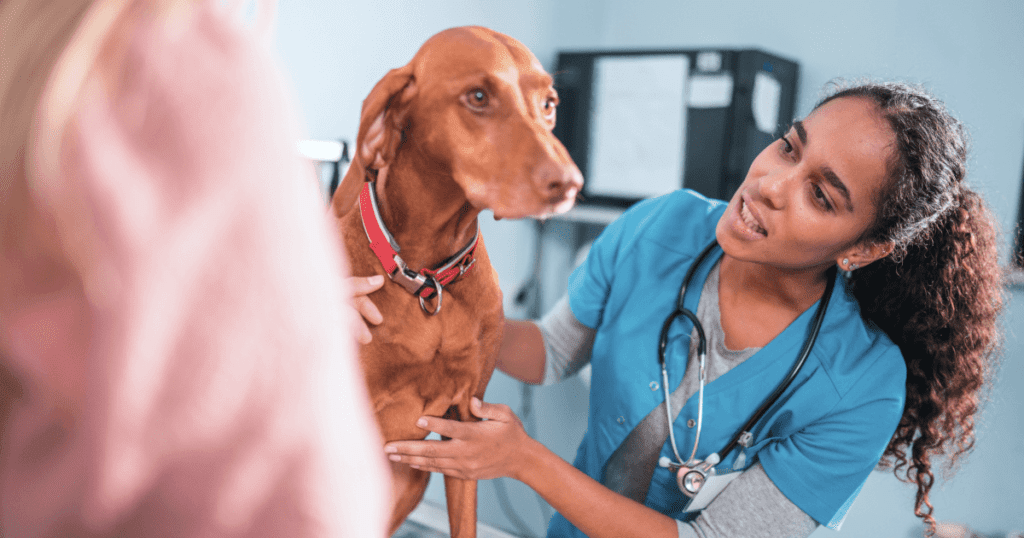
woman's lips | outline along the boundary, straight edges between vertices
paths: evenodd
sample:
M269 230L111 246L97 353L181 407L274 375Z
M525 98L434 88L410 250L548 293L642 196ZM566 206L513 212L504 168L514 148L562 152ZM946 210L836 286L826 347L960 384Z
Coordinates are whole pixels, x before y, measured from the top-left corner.
M740 199L739 215L741 220L751 231L767 237L767 231L761 225L759 221L750 209L745 198L741 196Z

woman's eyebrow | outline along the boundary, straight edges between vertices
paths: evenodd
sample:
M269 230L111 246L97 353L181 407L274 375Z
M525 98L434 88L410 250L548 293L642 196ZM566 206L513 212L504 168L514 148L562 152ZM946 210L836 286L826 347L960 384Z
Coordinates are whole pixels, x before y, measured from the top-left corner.
M828 183L844 197L846 207L849 212L853 212L852 200L848 189L835 172L830 167L826 166L821 169L821 175L826 181Z
M847 210L852 212L853 208L851 196L849 190L835 172L830 167L825 166L820 171L823 178L836 190L843 196ZM806 145L807 141L807 132L801 120L797 120L793 122L792 127L796 132L802 144Z
M807 141L807 133L805 129L801 120L797 120L793 122L792 126L796 131L799 138L802 144L806 145Z

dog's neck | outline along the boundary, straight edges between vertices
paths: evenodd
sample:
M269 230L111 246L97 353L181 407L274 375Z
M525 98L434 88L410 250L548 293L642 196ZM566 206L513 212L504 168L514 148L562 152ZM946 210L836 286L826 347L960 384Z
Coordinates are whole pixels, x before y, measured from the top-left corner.
M435 267L462 249L473 239L478 227L477 218L481 210L471 205L462 190L448 174L425 174L405 166L398 160L388 170L382 185L378 182L376 194L382 221L401 249L401 256L412 270Z

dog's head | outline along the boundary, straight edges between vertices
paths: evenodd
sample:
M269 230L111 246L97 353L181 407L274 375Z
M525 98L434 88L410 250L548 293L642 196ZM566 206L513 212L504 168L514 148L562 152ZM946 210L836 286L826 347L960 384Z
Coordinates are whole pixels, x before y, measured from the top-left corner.
M551 133L555 123L558 98L550 78L534 55L522 44L507 36L482 27L465 27L446 30L428 39L408 65L388 72L364 101L354 166L378 170L388 167L399 152L407 152L424 173L453 178L474 208L491 209L497 218L545 216L569 210L582 186L582 175L559 140Z

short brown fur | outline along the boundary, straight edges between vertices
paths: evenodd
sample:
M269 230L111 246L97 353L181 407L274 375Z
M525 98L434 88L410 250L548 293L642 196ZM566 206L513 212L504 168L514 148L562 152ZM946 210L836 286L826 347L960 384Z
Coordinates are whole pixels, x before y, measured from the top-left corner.
M354 160L331 202L355 276L382 274L385 270L370 249L356 201L365 181L375 180L382 220L400 247L400 255L412 270L435 267L469 243L477 230L477 214L488 208L499 218L543 216L569 209L583 180L562 144L553 136L555 95L551 79L530 51L516 40L484 28L471 27L446 30L428 40L408 65L388 72L364 101ZM503 327L502 295L481 238L474 268L443 289L442 310L436 315L426 314L413 294L392 281L369 296L381 311L386 322L371 329L372 343L361 347L361 361L384 441L424 439L428 432L414 425L421 415L443 416L464 421L476 420L468 410L471 397L482 397L493 370ZM476 482L444 477L452 536L471 537L476 534ZM392 463L394 506L390 529L393 533L421 500L430 474ZM485 106L479 106L477 89L486 93Z

